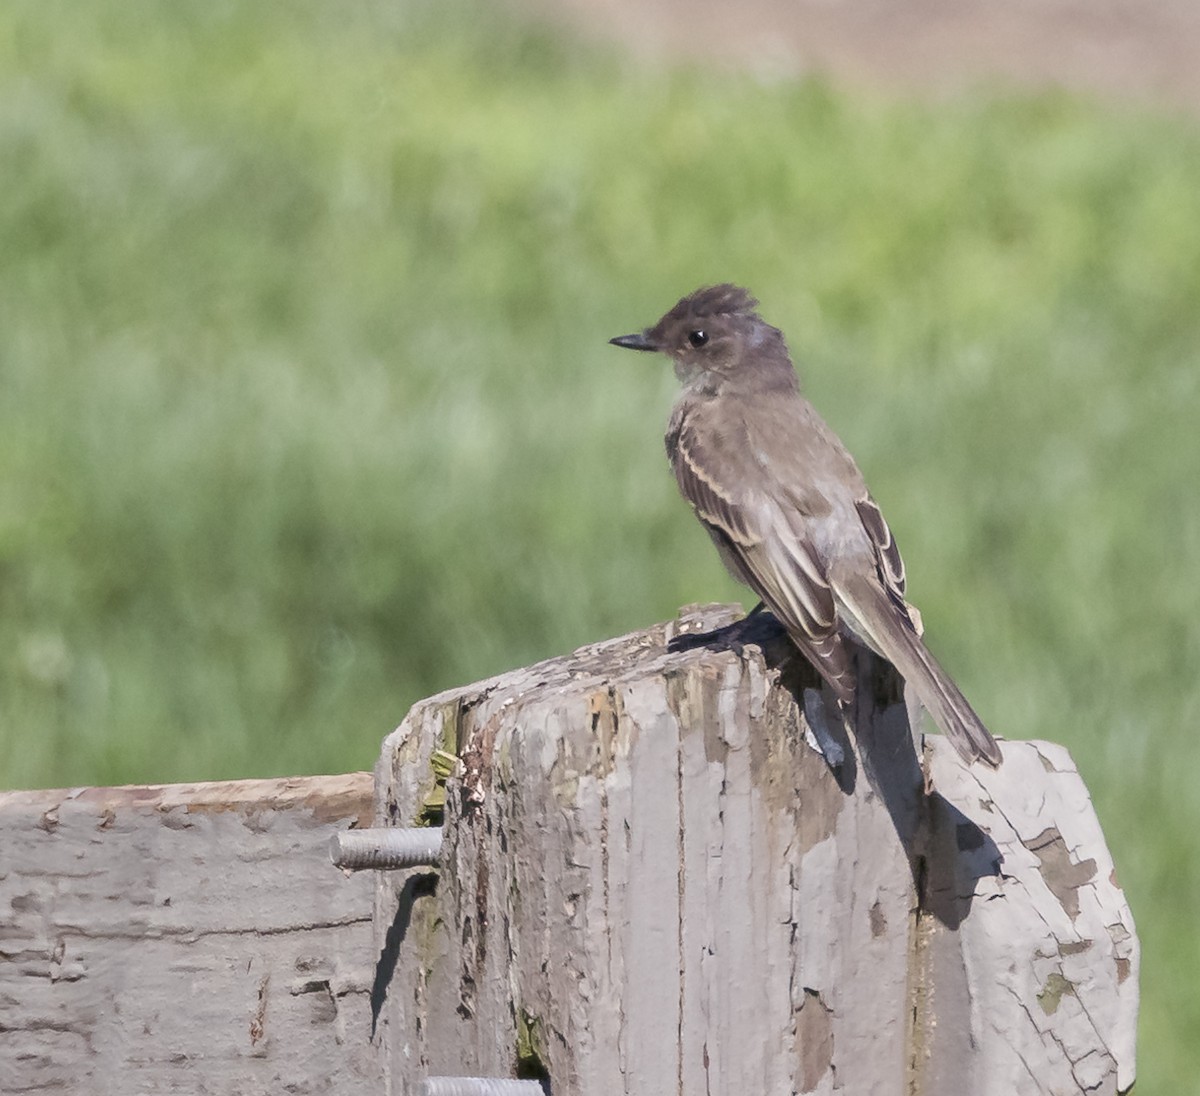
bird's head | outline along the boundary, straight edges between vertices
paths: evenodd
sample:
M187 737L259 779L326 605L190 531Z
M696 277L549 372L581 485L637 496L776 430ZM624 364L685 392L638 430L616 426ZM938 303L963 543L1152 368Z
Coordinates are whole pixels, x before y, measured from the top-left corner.
M661 352L672 358L677 376L685 384L697 382L703 386L719 387L723 382L769 384L782 382L795 387L795 376L781 332L764 321L756 311L757 302L746 289L729 284L722 284L700 289L684 297L653 326L640 333L611 338L610 343L629 349Z

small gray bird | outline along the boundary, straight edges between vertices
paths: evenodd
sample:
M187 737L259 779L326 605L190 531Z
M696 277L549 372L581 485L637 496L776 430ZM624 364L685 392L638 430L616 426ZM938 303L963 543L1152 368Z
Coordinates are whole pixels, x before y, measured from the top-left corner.
M684 389L673 409L665 441L679 488L714 541L731 575L755 591L846 707L856 694L847 637L857 641L894 664L967 763L980 759L994 768L1003 760L998 745L955 684L922 642L918 615L905 599L905 571L896 543L855 462L834 433L802 394L782 333L756 314L757 301L743 288L724 284L698 290L680 301L650 329L609 340L619 347L668 354Z

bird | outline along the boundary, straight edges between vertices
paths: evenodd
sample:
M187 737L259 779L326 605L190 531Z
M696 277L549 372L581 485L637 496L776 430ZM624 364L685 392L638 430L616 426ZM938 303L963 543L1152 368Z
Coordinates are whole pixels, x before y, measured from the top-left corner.
M744 288L728 283L702 287L681 299L653 327L609 340L616 347L665 354L683 387L670 416L664 444L680 491L712 538L731 576L754 591L832 690L844 712L850 710L857 690L852 658L854 642L865 646L895 666L966 764L978 761L994 768L1002 763L1001 749L956 684L925 646L918 611L906 601L906 572L897 544L855 461L839 438L803 394L784 336L757 313L758 301Z

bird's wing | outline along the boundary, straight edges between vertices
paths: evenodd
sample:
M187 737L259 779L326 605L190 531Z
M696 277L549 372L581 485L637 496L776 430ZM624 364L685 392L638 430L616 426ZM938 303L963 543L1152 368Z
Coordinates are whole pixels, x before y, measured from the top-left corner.
M769 428L769 436L792 438L787 448L772 447L770 468L800 521L806 518L817 520L830 511L838 512L832 519L838 528L843 546L839 554L848 553L872 569L890 601L909 623L920 631L918 614L905 601L905 567L896 542L880 509L871 496L859 469L839 438L806 400L779 401L756 408L756 421ZM862 529L853 528L855 514ZM785 416L791 421L784 423L777 421ZM776 423L765 421L774 416Z
M764 490L762 469L740 429L733 434L698 427L681 413L668 435L668 451L680 490L717 543L733 574L756 592L843 701L853 698L854 683L847 651L838 632L836 607L832 588L813 547L795 520L797 515Z
M888 525L879 507L868 493L864 498L856 501L855 506L870 541L874 553L876 574L880 584L893 605L917 631L921 631L918 614L905 600L906 580L905 567L896 542Z

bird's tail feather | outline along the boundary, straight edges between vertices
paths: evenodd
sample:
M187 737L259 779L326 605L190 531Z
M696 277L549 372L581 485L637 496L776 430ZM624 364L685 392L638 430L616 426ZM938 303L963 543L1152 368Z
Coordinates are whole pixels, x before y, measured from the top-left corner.
M943 669L908 622L901 617L885 592L867 579L853 577L844 584L837 582L838 594L869 645L895 666L905 681L913 687L920 699L966 763L979 759L995 769L1003 760L999 746L947 672Z

